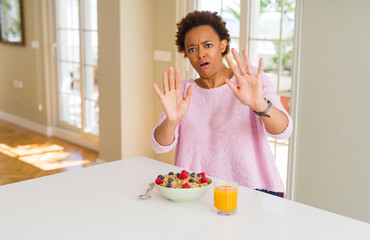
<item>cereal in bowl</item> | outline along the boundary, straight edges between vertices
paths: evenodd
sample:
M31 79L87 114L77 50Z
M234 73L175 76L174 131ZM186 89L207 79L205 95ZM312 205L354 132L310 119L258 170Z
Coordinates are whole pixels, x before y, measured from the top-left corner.
M209 184L209 180L205 177L205 173L204 172L200 173L196 173L194 172L190 173L185 170L184 170L179 173L170 172L166 175L158 175L157 179L155 181L156 184L163 187L172 188L195 188L205 186Z

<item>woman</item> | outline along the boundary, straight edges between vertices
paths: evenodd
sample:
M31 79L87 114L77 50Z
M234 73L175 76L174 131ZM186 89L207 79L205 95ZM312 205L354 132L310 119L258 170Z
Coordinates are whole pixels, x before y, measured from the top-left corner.
M161 115L158 123L151 136L152 149L158 153L167 152L176 146L175 157L175 164L185 169L198 172L203 171L208 175L237 182L244 186L282 196L284 192L284 186L276 167L274 158L266 138L266 134L278 139L290 137L292 129L292 122L290 117L283 107L270 81L262 71L263 62L260 58L258 69L251 66L245 49L243 53L246 66L233 48L232 53L237 63L238 69L233 63L228 55L230 39L226 24L217 14L206 11L196 11L190 13L177 24L176 44L179 52L183 52L199 75L199 78L180 81L180 74L178 70L169 69L169 74L163 72L163 82L164 92L153 82L153 86L161 101L164 111ZM226 67L222 61L224 55L230 68Z

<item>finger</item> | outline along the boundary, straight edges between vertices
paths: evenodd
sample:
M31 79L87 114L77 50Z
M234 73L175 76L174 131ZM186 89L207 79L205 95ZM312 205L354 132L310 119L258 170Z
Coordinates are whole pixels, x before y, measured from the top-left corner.
M241 74L234 64L228 54L227 56L226 54L225 58L228 64L232 70L236 79L237 86L238 85L242 84L240 82L240 80Z
M160 98L162 98L163 95L161 91L157 85L157 84L153 82L152 85Z
M262 70L263 64L263 58L260 58L259 63L259 65L256 76L258 79L261 79Z
M184 101L186 102L190 102L190 99L192 91L192 86L189 86L186 91L186 93Z
M165 70L162 74L163 83L164 93L165 94L167 94L169 92L168 81L167 74Z
M225 58L229 66L232 70L235 76L238 77L240 76L240 72L239 71L236 67L232 60L231 59L229 55L226 55Z
M224 79L224 80L226 83L231 89L234 93L236 96L238 92L238 90L237 86L235 86L235 84L229 79Z
M242 74L247 74L247 72L245 67L242 61L239 56L237 51L233 48L232 47L232 52L235 59Z
M175 89L174 74L173 68L171 66L169 69L169 82L170 86L169 90L171 91L171 90Z
M249 75L253 75L253 71L252 67L250 63L250 61L248 57L247 51L245 50L243 50L243 54L246 64L247 71Z
M180 73L178 68L176 68L175 73L176 88L177 90L181 90L181 84Z

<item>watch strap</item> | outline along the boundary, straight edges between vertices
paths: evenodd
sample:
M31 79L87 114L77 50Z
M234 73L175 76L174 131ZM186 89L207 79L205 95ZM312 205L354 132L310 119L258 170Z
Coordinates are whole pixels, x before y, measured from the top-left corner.
M265 98L263 98L267 101L268 105L267 108L262 112L258 112L254 111L255 114L261 117L269 117L271 116L267 114L270 110L272 106L272 105L271 101Z

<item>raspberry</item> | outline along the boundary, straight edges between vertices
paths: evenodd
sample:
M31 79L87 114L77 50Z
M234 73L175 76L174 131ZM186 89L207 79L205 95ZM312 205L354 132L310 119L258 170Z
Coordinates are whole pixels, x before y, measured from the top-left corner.
M200 172L202 173L198 173L203 177L205 177L205 173L204 172Z
M158 177L155 181L156 184L159 185L163 183L163 180Z
M181 173L187 173L187 171L186 170L182 170Z
M188 176L186 172L182 172L179 176L180 179L186 179Z
M200 181L202 183L208 183L208 182L207 178L203 177L202 177Z
M190 188L190 185L187 183L186 182L183 186L183 188Z
M184 172L183 170L179 176L180 179L187 179L188 177L188 173L187 175L186 171Z

